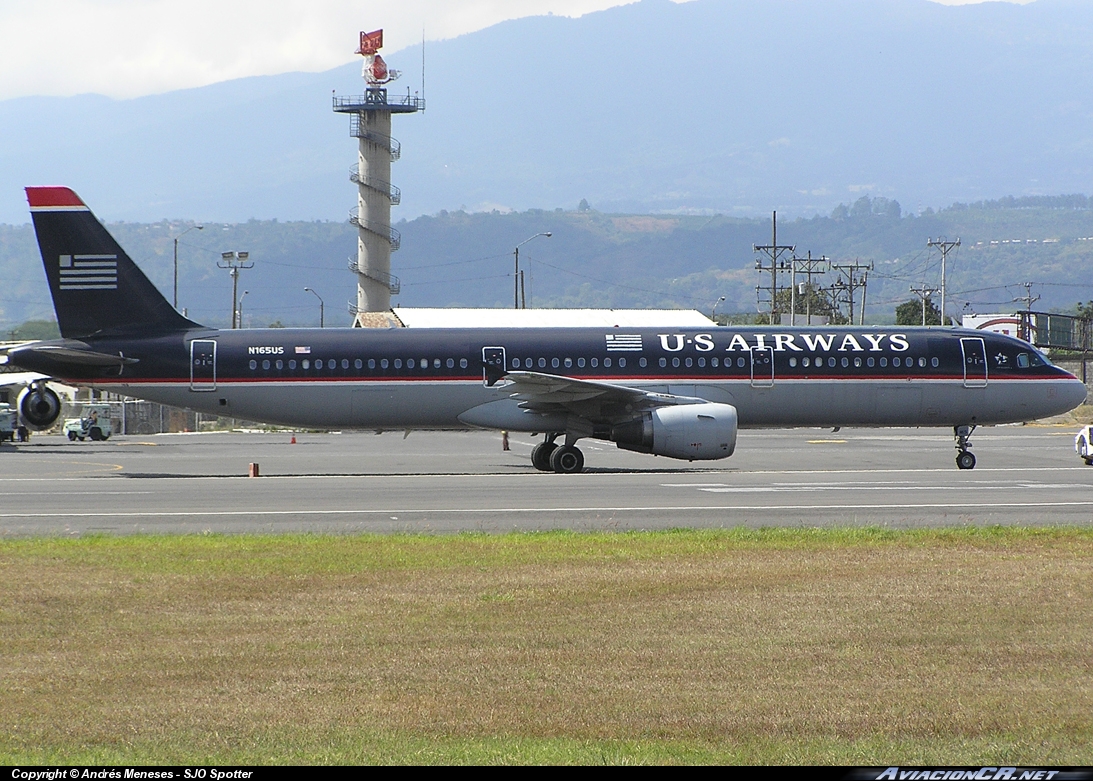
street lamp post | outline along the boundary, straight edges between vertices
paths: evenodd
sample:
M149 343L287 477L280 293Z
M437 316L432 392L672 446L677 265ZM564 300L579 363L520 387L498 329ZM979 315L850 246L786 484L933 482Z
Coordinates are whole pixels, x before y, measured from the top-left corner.
M237 315L238 325L241 329L243 325L242 319L243 313L243 301L249 292L248 290L244 290L238 301L237 310Z
M320 328L324 328L324 303L322 298L316 291L309 287L306 287L302 289L306 292L311 292L319 299L320 303Z
M173 305L176 310L178 309L178 246L180 238L190 231L195 229L199 230L203 230L203 225L194 225L184 231L173 238L174 250L174 275L173 298Z
M714 320L716 324L716 309L717 305L726 300L726 296L720 296L714 303L712 308L711 315L711 320Z
M552 237L552 232L541 232L527 239L516 246L514 250L515 263L514 284L514 308L520 309L520 293L521 283L519 261L519 248L525 244L540 236L544 236L548 238Z

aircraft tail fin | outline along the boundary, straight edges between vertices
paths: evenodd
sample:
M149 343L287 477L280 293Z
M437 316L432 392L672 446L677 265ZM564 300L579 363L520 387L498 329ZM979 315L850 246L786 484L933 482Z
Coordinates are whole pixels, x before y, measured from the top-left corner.
M64 338L79 338L99 334L137 332L148 334L183 330L200 326L179 314L119 245L74 191L66 187L27 187L26 192L61 334Z

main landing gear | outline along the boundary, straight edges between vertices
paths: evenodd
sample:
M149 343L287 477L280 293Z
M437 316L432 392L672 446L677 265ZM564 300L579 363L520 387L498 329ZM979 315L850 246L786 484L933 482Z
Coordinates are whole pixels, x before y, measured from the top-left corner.
M954 426L954 436L956 440L955 446L958 451L956 458L956 463L959 469L964 470L969 470L974 468L976 464L976 458L970 451L970 436L977 426L973 425L968 426Z
M554 441L559 434L547 434L544 441L534 447L531 453L532 466L541 471L552 471L563 474L577 473L583 470L584 464L584 455L576 446L569 444L557 445Z

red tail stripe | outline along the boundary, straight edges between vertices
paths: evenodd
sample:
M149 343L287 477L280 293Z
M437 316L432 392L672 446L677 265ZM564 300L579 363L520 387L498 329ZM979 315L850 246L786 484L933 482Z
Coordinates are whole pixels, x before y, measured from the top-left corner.
M59 186L51 186L47 187L25 187L30 208L51 207L87 207L74 191L67 187Z

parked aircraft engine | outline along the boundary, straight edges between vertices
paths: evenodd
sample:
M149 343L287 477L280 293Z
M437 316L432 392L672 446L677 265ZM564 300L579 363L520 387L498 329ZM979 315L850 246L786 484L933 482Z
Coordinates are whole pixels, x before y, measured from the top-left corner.
M35 383L24 389L20 395L18 402L18 407L22 421L31 429L38 430L49 428L59 418L61 411L61 402L57 394L45 384Z
M645 413L639 419L612 427L610 439L623 449L687 460L714 460L731 456L735 449L738 419L736 408L728 404L705 403L662 407Z

